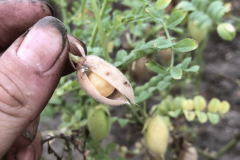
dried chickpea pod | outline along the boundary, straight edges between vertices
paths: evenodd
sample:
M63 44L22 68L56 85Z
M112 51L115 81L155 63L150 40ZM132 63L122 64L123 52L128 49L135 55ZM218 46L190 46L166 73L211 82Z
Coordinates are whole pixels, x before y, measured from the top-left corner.
M184 146L184 147L181 151L180 156L180 160L198 160L198 154L196 149L193 145L189 143L185 143Z
M119 70L109 63L98 57L93 55L82 57L80 57L74 56L70 54L70 57L73 62L77 63L77 75L79 83L84 91L90 96L94 98L96 100L102 103L115 106L126 104L130 105L128 99L134 103L134 95L133 90L129 82L126 78ZM100 90L97 90L102 86L98 87L94 86L95 82L94 81L90 76L90 79L85 71L86 69L90 70L93 74L95 74L100 77L112 86L114 87L114 89L113 93L105 94L107 95L102 95ZM104 81L101 82L105 83ZM91 81L89 80L92 79Z

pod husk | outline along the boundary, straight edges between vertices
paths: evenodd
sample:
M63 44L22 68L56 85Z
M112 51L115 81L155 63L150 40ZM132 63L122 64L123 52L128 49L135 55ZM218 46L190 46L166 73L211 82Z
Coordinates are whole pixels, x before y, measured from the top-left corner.
M88 56L84 57L86 58L82 58L78 64L77 76L80 84L84 91L90 96L102 103L115 106L126 104L130 105L128 99L132 101L134 104L134 95L133 90L129 82L126 78L119 70L109 63L98 57L93 55ZM80 69L82 68L87 68L110 83L115 89L113 93L109 96L107 97L103 97L95 88L89 80L87 74Z

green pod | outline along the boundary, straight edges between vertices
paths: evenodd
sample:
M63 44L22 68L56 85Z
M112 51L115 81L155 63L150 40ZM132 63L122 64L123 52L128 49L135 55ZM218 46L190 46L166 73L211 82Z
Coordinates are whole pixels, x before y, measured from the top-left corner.
M197 25L197 23L193 23L195 22L189 20L188 23L188 29L190 34L193 39L195 39L198 43L202 43L200 42L206 37L208 30L207 28L203 29L200 30Z
M88 112L88 119L87 117L88 123L88 128L94 140L98 141L101 140L107 136L109 132L110 128L110 114L106 106L102 105L100 105L96 107L91 107Z
M217 30L220 37L225 40L230 41L234 39L236 35L236 31L235 27L231 24L227 23L223 23L219 25L218 24Z
M195 96L194 99L193 104L194 102L194 108L199 111L203 111L206 107L206 100L201 96Z
M209 101L208 110L209 112L216 113L218 110L218 108L220 104L220 100L216 98L212 98L214 99L211 99L210 103Z

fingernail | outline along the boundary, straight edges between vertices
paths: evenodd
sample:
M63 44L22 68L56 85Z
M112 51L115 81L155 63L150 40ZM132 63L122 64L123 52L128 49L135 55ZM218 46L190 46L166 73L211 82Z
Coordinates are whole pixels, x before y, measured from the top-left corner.
M34 136L31 134L26 130L22 133L22 137L23 136L26 138L32 140L30 141L34 141Z
M48 7L53 17L55 16L54 10L53 9L51 5L44 1L41 1L41 3L46 4Z
M62 23L57 19L53 17L48 16L38 21L27 34L20 46L17 52L18 57L22 60L30 67L37 71L43 72L49 70L54 64L62 52L65 46L66 38L66 30Z

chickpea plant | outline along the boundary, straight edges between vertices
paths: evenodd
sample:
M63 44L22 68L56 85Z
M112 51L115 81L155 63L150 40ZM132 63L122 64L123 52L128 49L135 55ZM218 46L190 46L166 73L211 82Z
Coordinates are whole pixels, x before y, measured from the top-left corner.
M195 91L194 96L189 96L184 93L180 96L170 97L172 87L186 88L186 79L197 75L200 69L201 63L197 58L191 56L190 52L204 51L206 40L210 29L216 28L221 38L225 40L232 40L235 36L235 28L232 24L221 21L226 12L223 2L203 0L181 1L169 13L165 12L172 0L159 0L155 1L141 0L128 1L110 0L99 1L93 0L72 1L68 0L54 0L56 5L60 8L63 22L70 34L67 38L71 39L69 59L76 72L61 79L59 84L47 106L43 112L42 117L46 117L41 121L46 122L58 112L62 112L62 122L60 126L60 131L47 131L41 134L51 136L44 140L48 147L49 153L53 153L60 160L63 155L58 155L52 147L49 141L59 137L64 140L65 151L70 153L73 147L82 154L83 159L94 160L107 160L111 159L109 155L114 149L118 152L119 157L114 160L124 160L139 154L146 158L157 159L163 159L172 155L180 160L197 159L200 153L211 159L217 159L224 153L220 151L215 157L198 149L191 143L196 136L197 123L205 123L209 120L212 125L217 124L221 118L230 110L229 102L214 98L207 104L206 100ZM134 150L130 150L125 146L121 146L115 143L110 143L103 147L102 142L111 130L111 125L116 122L123 128L130 125L142 127L142 140L135 143ZM126 107L127 112L124 117L111 116L111 111L117 107ZM162 49L170 51L170 61L162 63L159 59L159 53ZM133 82L132 71L143 74L138 82ZM146 106L146 100L157 99L156 105ZM65 158L73 159L72 155L63 153ZM114 4L122 6L121 10L114 8ZM237 139L233 139L232 145L237 144ZM144 75L148 69L148 79ZM184 33L187 27L189 32ZM199 44L202 45L197 49ZM136 63L141 59L140 63Z

